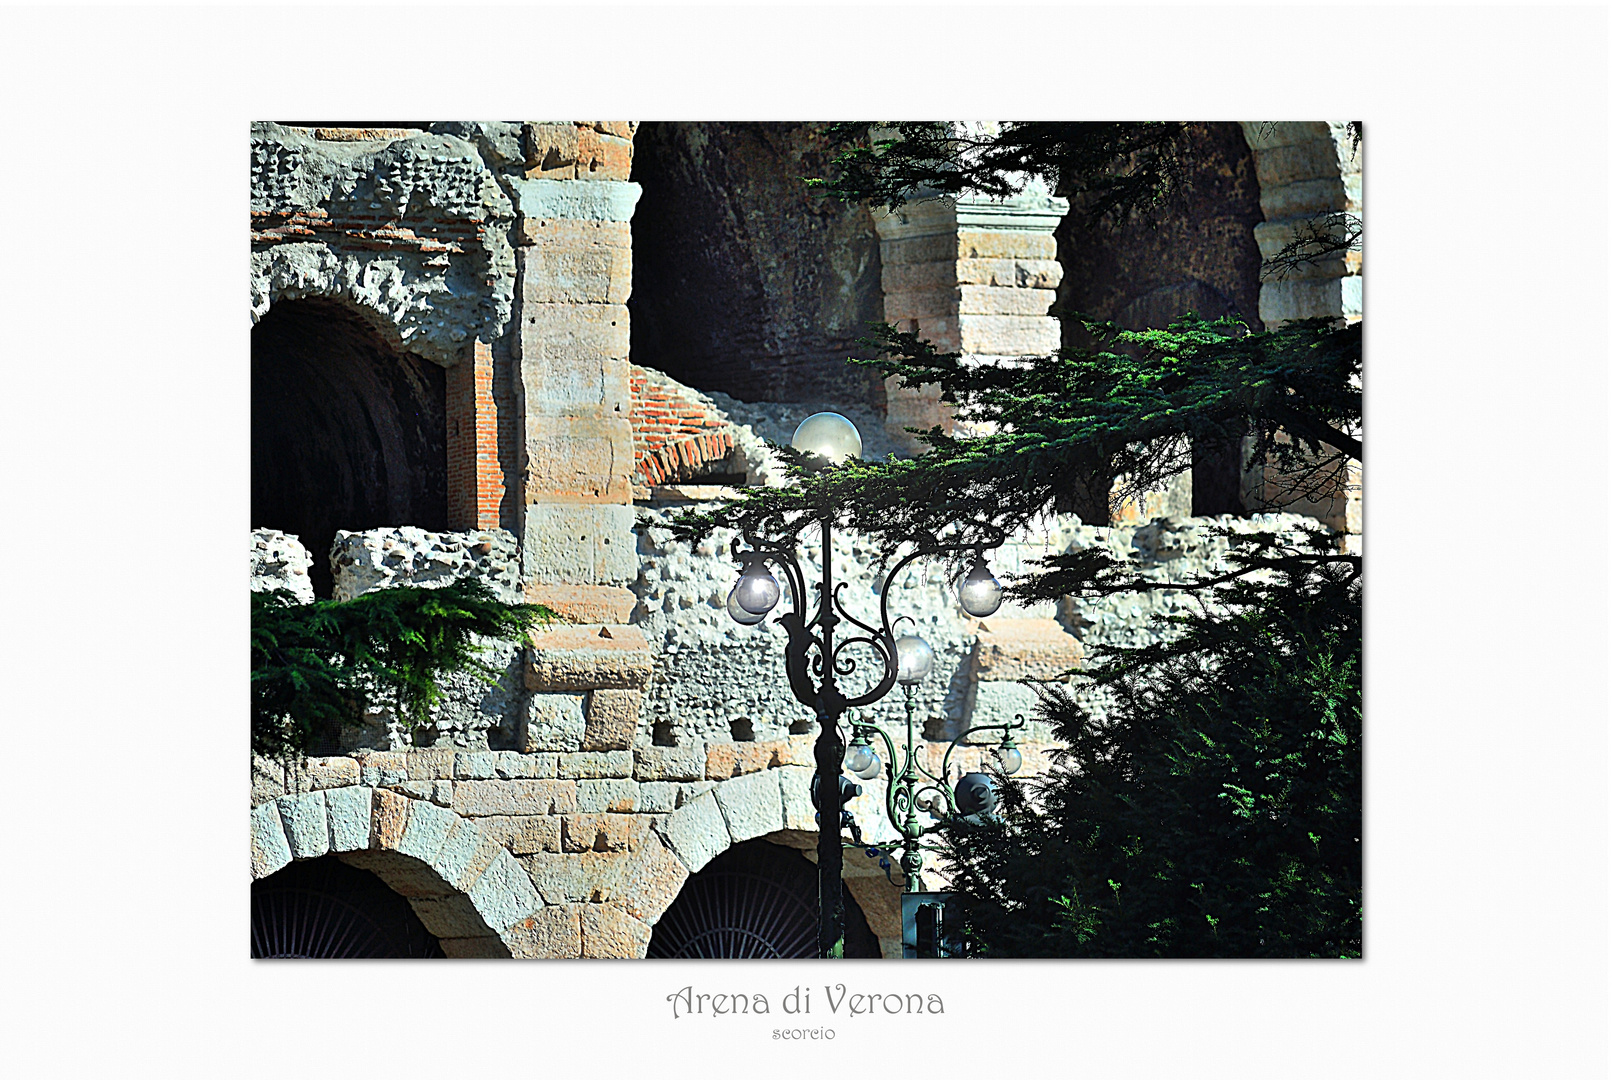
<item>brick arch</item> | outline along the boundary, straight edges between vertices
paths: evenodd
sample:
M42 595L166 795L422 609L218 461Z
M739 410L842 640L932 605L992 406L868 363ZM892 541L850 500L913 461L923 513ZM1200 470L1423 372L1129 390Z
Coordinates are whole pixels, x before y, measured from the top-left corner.
M537 955L544 921L543 904L526 873L499 840L475 821L428 802L373 787L348 787L279 797L252 809L252 880L270 875L295 859L311 859L334 853L345 862L371 872L406 899L449 957L524 957Z

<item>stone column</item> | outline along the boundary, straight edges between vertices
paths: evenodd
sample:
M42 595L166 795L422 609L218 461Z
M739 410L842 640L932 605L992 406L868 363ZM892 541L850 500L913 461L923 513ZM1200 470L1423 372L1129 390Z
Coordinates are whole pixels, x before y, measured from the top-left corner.
M1006 201L976 196L920 198L893 211L876 210L875 217L880 243L886 321L924 337L942 352L960 352L983 361L1049 353L1060 347L1059 321L1047 314L1062 276L1053 232L1068 209L1068 202L1033 185ZM897 444L914 451L921 446L904 427L952 429L951 411L941 404L937 386L903 390L893 378L887 380L887 431Z

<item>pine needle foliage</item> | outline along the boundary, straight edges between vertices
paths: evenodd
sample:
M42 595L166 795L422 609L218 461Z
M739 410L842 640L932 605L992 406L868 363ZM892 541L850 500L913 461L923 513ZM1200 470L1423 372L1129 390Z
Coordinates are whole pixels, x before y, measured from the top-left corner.
M1001 782L1000 817L956 826L943 839L976 955L1003 957L1359 957L1362 943L1361 829L1362 647L1359 571L1346 563L1293 563L1262 581L1240 578L1218 594L1215 606L1178 618L1182 635L1165 644L1104 650L1083 681L1109 687L1113 701L1099 718L1065 687L1045 687L1040 711L1066 745L1052 771L1036 779Z
M299 756L336 731L358 725L371 704L390 705L408 727L424 725L432 707L444 698L443 678L454 673L475 673L492 683L502 673L479 659L480 639L517 642L554 615L541 605L504 604L483 581L461 578L441 588L400 587L378 590L350 600L298 604L290 592L279 590L252 593L251 644L252 740L254 752L275 757Z

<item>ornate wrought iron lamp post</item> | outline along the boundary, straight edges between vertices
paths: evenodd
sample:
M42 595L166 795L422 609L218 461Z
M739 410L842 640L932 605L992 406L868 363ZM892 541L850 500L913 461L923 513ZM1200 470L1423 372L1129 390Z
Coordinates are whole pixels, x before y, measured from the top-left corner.
M881 589L879 627L859 620L843 607L839 594L846 582L835 582L832 555L832 512L812 523L821 529L822 572L815 612L808 607L805 575L794 553L795 535L769 539L746 534L747 551L736 542L732 553L743 569L726 605L731 616L742 625L758 624L777 604L783 591L767 565L777 566L787 583L792 608L777 619L786 631L786 674L796 700L814 710L820 729L814 748L816 800L819 808L818 866L819 876L819 957L840 956L844 922L841 895L843 798L840 780L846 752L837 725L848 709L867 706L883 698L896 683L901 671L900 649L888 613L889 587ZM896 563L884 579L889 582L914 559L976 551L976 563L960 589L960 599L968 613L984 618L1001 604L1001 589L986 567L983 550L1001 544L952 544L921 536L912 552ZM852 422L837 413L817 413L803 421L792 438L792 446L806 456L809 467L824 468L861 455L861 438ZM848 695L836 680L854 673L858 660L846 651L859 646L871 651L879 667L870 687ZM849 624L849 633L836 637L841 624Z

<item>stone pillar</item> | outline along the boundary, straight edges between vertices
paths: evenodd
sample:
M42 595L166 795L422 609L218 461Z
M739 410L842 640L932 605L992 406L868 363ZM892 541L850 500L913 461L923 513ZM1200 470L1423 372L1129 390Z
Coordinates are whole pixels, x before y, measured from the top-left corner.
M1362 215L1362 157L1343 122L1243 122L1243 129L1254 159L1265 220L1254 228L1255 238L1265 259L1273 258L1306 226L1315 227L1348 215L1359 221ZM1259 296L1259 315L1268 331L1294 319L1329 317L1354 322L1362 318L1362 252L1341 250L1311 264L1290 268L1263 281ZM1362 476L1360 462L1348 462L1319 490L1309 490L1302 499L1290 496L1294 481L1273 471L1245 477L1245 502L1252 509L1277 506L1286 511L1311 516L1347 534L1346 549L1360 550Z
M1068 202L1032 185L1017 196L1004 200L973 196L920 198L893 211L876 210L875 217L880 243L886 321L928 339L942 352L960 352L983 361L1051 353L1061 345L1058 320L1047 315L1062 275L1053 232L1068 209ZM952 429L951 411L941 404L937 386L903 390L893 378L887 380L887 429L894 442L913 451L921 446L904 427Z
M630 488L634 457L630 420L628 299L631 283L630 219L641 189L629 180L632 124L527 124L528 176L514 182L518 199L518 354L525 434L522 477L523 571L529 597L586 622L623 623L632 610L633 597L626 587L638 573Z

